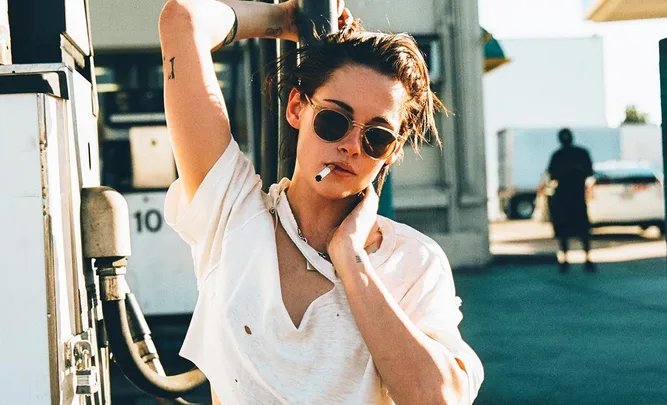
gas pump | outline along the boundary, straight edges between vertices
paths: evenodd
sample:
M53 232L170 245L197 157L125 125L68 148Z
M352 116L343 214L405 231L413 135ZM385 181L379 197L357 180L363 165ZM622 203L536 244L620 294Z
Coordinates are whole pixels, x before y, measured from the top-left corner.
M0 168L3 180L0 195L0 220L4 225L0 233L4 263L14 270L9 280L0 286L3 310L0 314L0 321L4 328L0 356L3 365L2 380L14 382L3 386L0 402L30 404L108 403L110 399L108 379L108 357L100 327L101 313L93 294L95 280L83 255L80 222L81 189L99 185L99 168L97 159L96 112L95 87L86 2L47 2L9 0L2 6L10 30L3 43L11 57L3 58L4 65L0 66Z
M1 378L6 382L0 395L0 403L33 404L112 404L109 361L116 362L130 381L142 390L160 399L159 403L188 403L181 398L207 381L197 368L178 375L166 376L146 322L125 278L127 259L131 252L128 208L124 198L113 189L101 186L97 126L98 106L87 0L0 0L0 144L0 169L3 181L0 191L0 254L9 276L0 286L0 323L4 329L0 346ZM265 126L260 137L263 177L266 183L274 182L278 167L278 145L268 141L277 139L278 110L262 115L262 123L276 123ZM302 0L300 6L304 17L325 32L333 30L335 1ZM276 40L260 44L260 59L269 57L278 47Z

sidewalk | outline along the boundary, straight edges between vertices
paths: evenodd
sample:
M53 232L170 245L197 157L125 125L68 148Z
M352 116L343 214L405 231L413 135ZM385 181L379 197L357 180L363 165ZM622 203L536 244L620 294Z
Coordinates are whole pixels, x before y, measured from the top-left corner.
M594 243L594 259L600 263L596 273L584 273L580 264L572 265L569 274L558 274L554 243L526 233L521 224L509 224L520 238L516 242L497 232L492 239L499 258L488 270L455 272L457 291L463 300L461 332L483 361L486 377L475 405L627 405L667 405L667 264L664 255L665 241L629 234L619 237L598 237ZM574 261L583 261L583 252L574 253Z

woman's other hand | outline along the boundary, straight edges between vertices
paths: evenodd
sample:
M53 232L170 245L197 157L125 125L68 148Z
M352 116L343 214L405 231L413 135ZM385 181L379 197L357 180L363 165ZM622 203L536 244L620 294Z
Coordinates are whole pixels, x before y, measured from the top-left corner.
M290 0L284 3L280 3L280 6L284 8L286 21L284 25L290 28L289 29L286 36L282 38L294 41L297 41L299 37L298 32L298 25L297 21L298 9L298 5L297 0ZM338 28L339 30L354 23L354 18L349 9L345 7L345 0L338 0L336 13ZM326 0L317 0L321 2Z
M345 0L337 0L337 6L338 28L339 30L353 23L354 19L349 9L345 7Z
M377 214L379 203L379 197L371 184L364 192L364 197L343 221L340 226L335 229L331 238L328 244L328 253L333 257L338 254L346 254L359 253L367 247L377 243L376 238L381 237L377 229Z

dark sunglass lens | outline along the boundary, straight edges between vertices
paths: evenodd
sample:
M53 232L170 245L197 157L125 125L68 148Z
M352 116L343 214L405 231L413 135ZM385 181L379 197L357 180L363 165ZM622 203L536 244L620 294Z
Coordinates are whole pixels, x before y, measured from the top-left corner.
M323 110L318 112L314 120L314 129L317 135L324 140L329 142L336 141L344 137L348 131L349 123L346 117L342 114L333 110Z
M395 146L396 139L390 131L380 128L370 128L365 132L363 145L366 153L370 156L376 158L382 158L392 153Z

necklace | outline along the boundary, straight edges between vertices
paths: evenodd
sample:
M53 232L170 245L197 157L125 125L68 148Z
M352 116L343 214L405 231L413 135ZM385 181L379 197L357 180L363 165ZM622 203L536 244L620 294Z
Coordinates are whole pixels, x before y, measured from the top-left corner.
M276 200L275 206L270 208L269 211L272 216L275 216L276 222L281 221L276 208L280 201L282 196L278 196ZM309 244L307 240L295 219L295 223L297 228L297 234L300 239L307 244ZM331 263L331 259L328 253L324 252L320 252L313 248L318 255L325 260ZM287 188L284 192L286 196Z
M318 255L324 259L330 262L331 262L331 259L328 253L322 252L315 250ZM307 244L308 244L308 242L300 228L299 228L297 224L297 234L299 238Z

